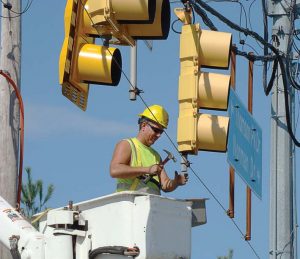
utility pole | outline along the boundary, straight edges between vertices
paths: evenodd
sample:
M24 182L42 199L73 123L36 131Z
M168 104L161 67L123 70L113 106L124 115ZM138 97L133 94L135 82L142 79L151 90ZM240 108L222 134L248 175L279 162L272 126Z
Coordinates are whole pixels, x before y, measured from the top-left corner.
M272 92L271 115L271 149L270 172L270 242L270 259L295 259L293 250L297 248L293 241L295 233L293 231L294 227L293 216L294 211L293 204L293 144L287 129L286 115L284 99L284 89L282 77L283 71L279 68L277 74L275 85ZM273 18L273 25L272 29L273 45L283 54L292 57L292 53L288 53L288 43L290 35L291 29L290 11L296 11L291 8L293 5L292 1L273 1L269 0L268 5L268 15ZM293 96L289 85L288 84L290 104L293 102ZM291 115L294 112L291 108Z
M0 195L6 199L12 206L16 206L16 196L18 167L19 133L20 124L19 115L19 104L15 93L4 77L0 77L0 82ZM21 0L2 0L1 23L1 46L0 69L8 73L20 90L21 47ZM9 251L8 252L2 245L0 248L0 259L8 259L12 258Z

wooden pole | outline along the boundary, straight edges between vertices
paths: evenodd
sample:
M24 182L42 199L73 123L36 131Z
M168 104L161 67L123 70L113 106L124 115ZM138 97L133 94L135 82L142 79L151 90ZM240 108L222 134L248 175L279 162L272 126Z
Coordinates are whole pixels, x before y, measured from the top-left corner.
M15 93L12 87L10 86L5 78L1 76L0 81L0 195L9 202L12 206L16 206L16 192L17 186L19 143L19 135L20 121L19 104ZM2 0L1 35L1 46L0 69L7 72L20 90L21 47L21 14L21 1L19 0ZM0 248L0 259L10 259L12 258L9 251L2 246Z
M235 185L235 171L233 167L231 166L230 165L229 172L229 209L227 210L227 214L230 218L234 218L234 203ZM231 86L235 91L236 72L236 55L234 51L232 49L231 54ZM234 45L233 48L236 48Z
M251 190L248 185L246 191L246 202L247 206L246 211L246 231L245 240L249 241L250 239L251 241L251 211L252 205L251 207L252 199ZM249 69L248 74L249 72L248 83L248 110L252 115L253 111L253 64L254 64L253 60L249 60ZM252 51L248 54L253 55Z

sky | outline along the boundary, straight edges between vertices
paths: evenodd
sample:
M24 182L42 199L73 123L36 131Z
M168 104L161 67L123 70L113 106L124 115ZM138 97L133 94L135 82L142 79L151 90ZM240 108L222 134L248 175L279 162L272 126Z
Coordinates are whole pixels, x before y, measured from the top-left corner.
M58 79L58 59L64 36L64 0L33 1L31 7L22 17L22 50L21 87L25 110L25 137L24 166L32 167L33 179L42 179L45 185L52 184L56 187L53 196L47 206L53 208L66 205L71 200L78 202L109 194L115 191L115 180L109 176L109 164L116 143L122 139L135 136L138 130L137 115L146 108L140 98L135 101L129 101L129 84L123 74L118 87L91 85L87 109L85 113L62 95ZM202 182L191 172L188 184L165 196L177 198L207 198L207 224L192 229L192 259L214 259L228 254L229 249L234 249L234 259L251 259L256 258L250 247L214 197L227 209L229 202L229 167L226 154L221 153L199 152L197 156L189 157L195 171ZM142 41L138 43L138 87L144 91L142 97L148 105L155 104L162 104L170 114L170 121L167 133L176 144L178 105L177 97L179 70L179 35L171 30L168 39L164 41L155 41L151 52ZM268 258L269 244L268 240L269 228L269 173L270 151L270 97L264 95L262 84L262 66L258 62L254 67L254 105L253 110L254 118L261 127L263 136L262 179L263 184L262 199L252 196L252 240L249 242L260 258ZM208 3L234 22L246 25L245 14L251 22L247 21L247 26L262 35L262 19L259 1L243 1L244 10L241 4L225 2L210 2ZM246 229L246 184L236 175L235 198L235 221L244 234ZM237 95L247 104L248 62L243 58L237 57ZM219 30L233 33L233 41L240 49L248 52L254 49L262 53L261 47L251 39L233 31L216 19L212 18ZM175 153L179 162L179 156L167 137L164 134L154 147L164 157L163 148ZM130 73L130 47L122 47L123 72L129 77ZM166 166L167 173L173 177L175 170L180 170L180 164L169 162ZM182 5L178 2L171 3L171 10ZM174 26L177 31L181 31L181 25L177 22ZM197 15L196 22L200 22L202 28L206 28ZM238 43L241 39L246 41L245 46ZM172 22L176 19L172 14ZM224 73L230 71L214 71Z

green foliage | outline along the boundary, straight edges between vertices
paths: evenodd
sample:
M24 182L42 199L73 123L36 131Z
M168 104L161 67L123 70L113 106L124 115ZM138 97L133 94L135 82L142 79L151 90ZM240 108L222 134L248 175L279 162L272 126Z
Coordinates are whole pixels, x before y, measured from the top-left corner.
M52 196L54 189L54 187L51 183L47 188L46 196L44 196L44 189L42 180L33 181L31 173L31 168L26 166L25 170L27 174L27 180L26 184L22 184L22 192L21 203L25 206L23 209L25 216L31 219L34 214L41 212L46 203L47 203Z
M216 259L232 259L233 257L233 250L231 249L230 248L228 256L220 256Z

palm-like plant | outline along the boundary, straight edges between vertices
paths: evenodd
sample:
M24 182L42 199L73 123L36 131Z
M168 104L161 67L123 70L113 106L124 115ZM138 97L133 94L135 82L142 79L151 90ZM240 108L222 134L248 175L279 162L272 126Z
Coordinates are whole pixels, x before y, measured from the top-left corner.
M22 192L21 203L25 206L24 211L25 216L31 219L33 215L41 211L42 211L44 205L48 202L52 195L54 190L54 187L51 183L47 188L47 192L45 198L44 195L43 184L42 180L38 180L35 182L33 181L31 173L31 168L26 166L25 170L27 174L27 182L26 184L22 184Z

